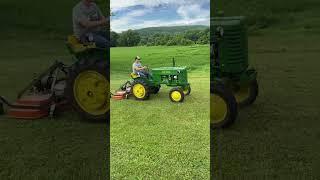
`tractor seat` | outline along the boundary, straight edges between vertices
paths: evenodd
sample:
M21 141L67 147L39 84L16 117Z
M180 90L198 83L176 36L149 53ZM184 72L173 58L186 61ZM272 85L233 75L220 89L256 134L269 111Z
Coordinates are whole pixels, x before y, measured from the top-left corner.
M133 79L137 79L135 78L141 77L137 74L132 72L130 75L130 77Z
M80 42L76 36L72 35L69 35L67 39L67 43L66 43L71 52L76 54L87 50L89 49L96 48L95 44L93 43L87 43L85 44Z

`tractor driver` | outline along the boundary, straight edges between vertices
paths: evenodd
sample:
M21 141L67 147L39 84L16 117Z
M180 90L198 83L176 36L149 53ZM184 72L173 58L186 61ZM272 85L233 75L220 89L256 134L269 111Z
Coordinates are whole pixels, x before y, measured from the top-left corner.
M73 28L74 34L82 44L83 43L94 42L98 48L107 48L108 46L106 24L107 26L108 21L105 16L104 17L100 9L94 2L94 0L81 0L73 9Z
M141 61L141 59L138 55L137 57L136 55L135 60L132 66L133 73L137 74L138 75L147 77L150 74L147 72L147 68L146 66L142 66Z

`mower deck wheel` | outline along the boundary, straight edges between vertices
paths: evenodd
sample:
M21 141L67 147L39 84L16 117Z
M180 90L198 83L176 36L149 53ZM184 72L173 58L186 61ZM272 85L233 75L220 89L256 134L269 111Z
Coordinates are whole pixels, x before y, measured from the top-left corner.
M185 95L182 89L183 88L176 87L174 88L173 88L170 90L169 97L170 98L172 102L182 102L184 101L184 97Z

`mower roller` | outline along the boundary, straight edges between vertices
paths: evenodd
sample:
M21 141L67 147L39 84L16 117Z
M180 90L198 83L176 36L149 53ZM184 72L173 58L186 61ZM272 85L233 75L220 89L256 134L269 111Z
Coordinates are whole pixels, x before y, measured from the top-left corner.
M75 36L69 36L66 43L68 49L75 59L75 63L69 66L57 61L40 75L34 78L30 84L28 85L18 94L16 102L10 104L2 95L0 98L0 113L5 113L4 104L8 106L6 112L9 117L21 119L36 119L54 115L58 111L68 110L68 107L72 107L85 119L98 121L99 120L106 120L109 114L109 85L108 50L96 47L94 43L85 44L81 44Z
M241 16L239 17L217 17L211 18L211 38L210 42L211 46L211 85L210 91L211 95L211 127L216 128L221 128L226 127L233 123L236 120L238 112L238 107L244 107L253 103L258 95L258 90L257 73L255 69L249 68L248 57L248 42L246 22L246 18Z
M113 97L115 100L116 98L121 99L128 98L129 95L133 95L136 100L146 100L150 98L150 94L156 94L160 91L161 85L166 85L172 88L169 93L169 97L172 102L183 102L185 97L191 93L191 87L189 81L188 83L187 68L185 67L176 67L174 58L172 67L163 67L150 69L147 76L142 76L138 74L132 73L130 74L131 80L123 84ZM125 92L125 96L122 98L119 97L119 92L121 97L122 92Z

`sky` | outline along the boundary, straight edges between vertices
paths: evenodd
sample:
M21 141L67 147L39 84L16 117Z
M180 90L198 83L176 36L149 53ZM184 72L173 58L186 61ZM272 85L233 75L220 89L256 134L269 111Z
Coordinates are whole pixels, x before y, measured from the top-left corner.
M111 0L111 5L112 13L115 15L111 17L111 30L117 32L121 32L130 29L139 29L149 27L169 26L192 25L209 25L210 15L210 0Z

